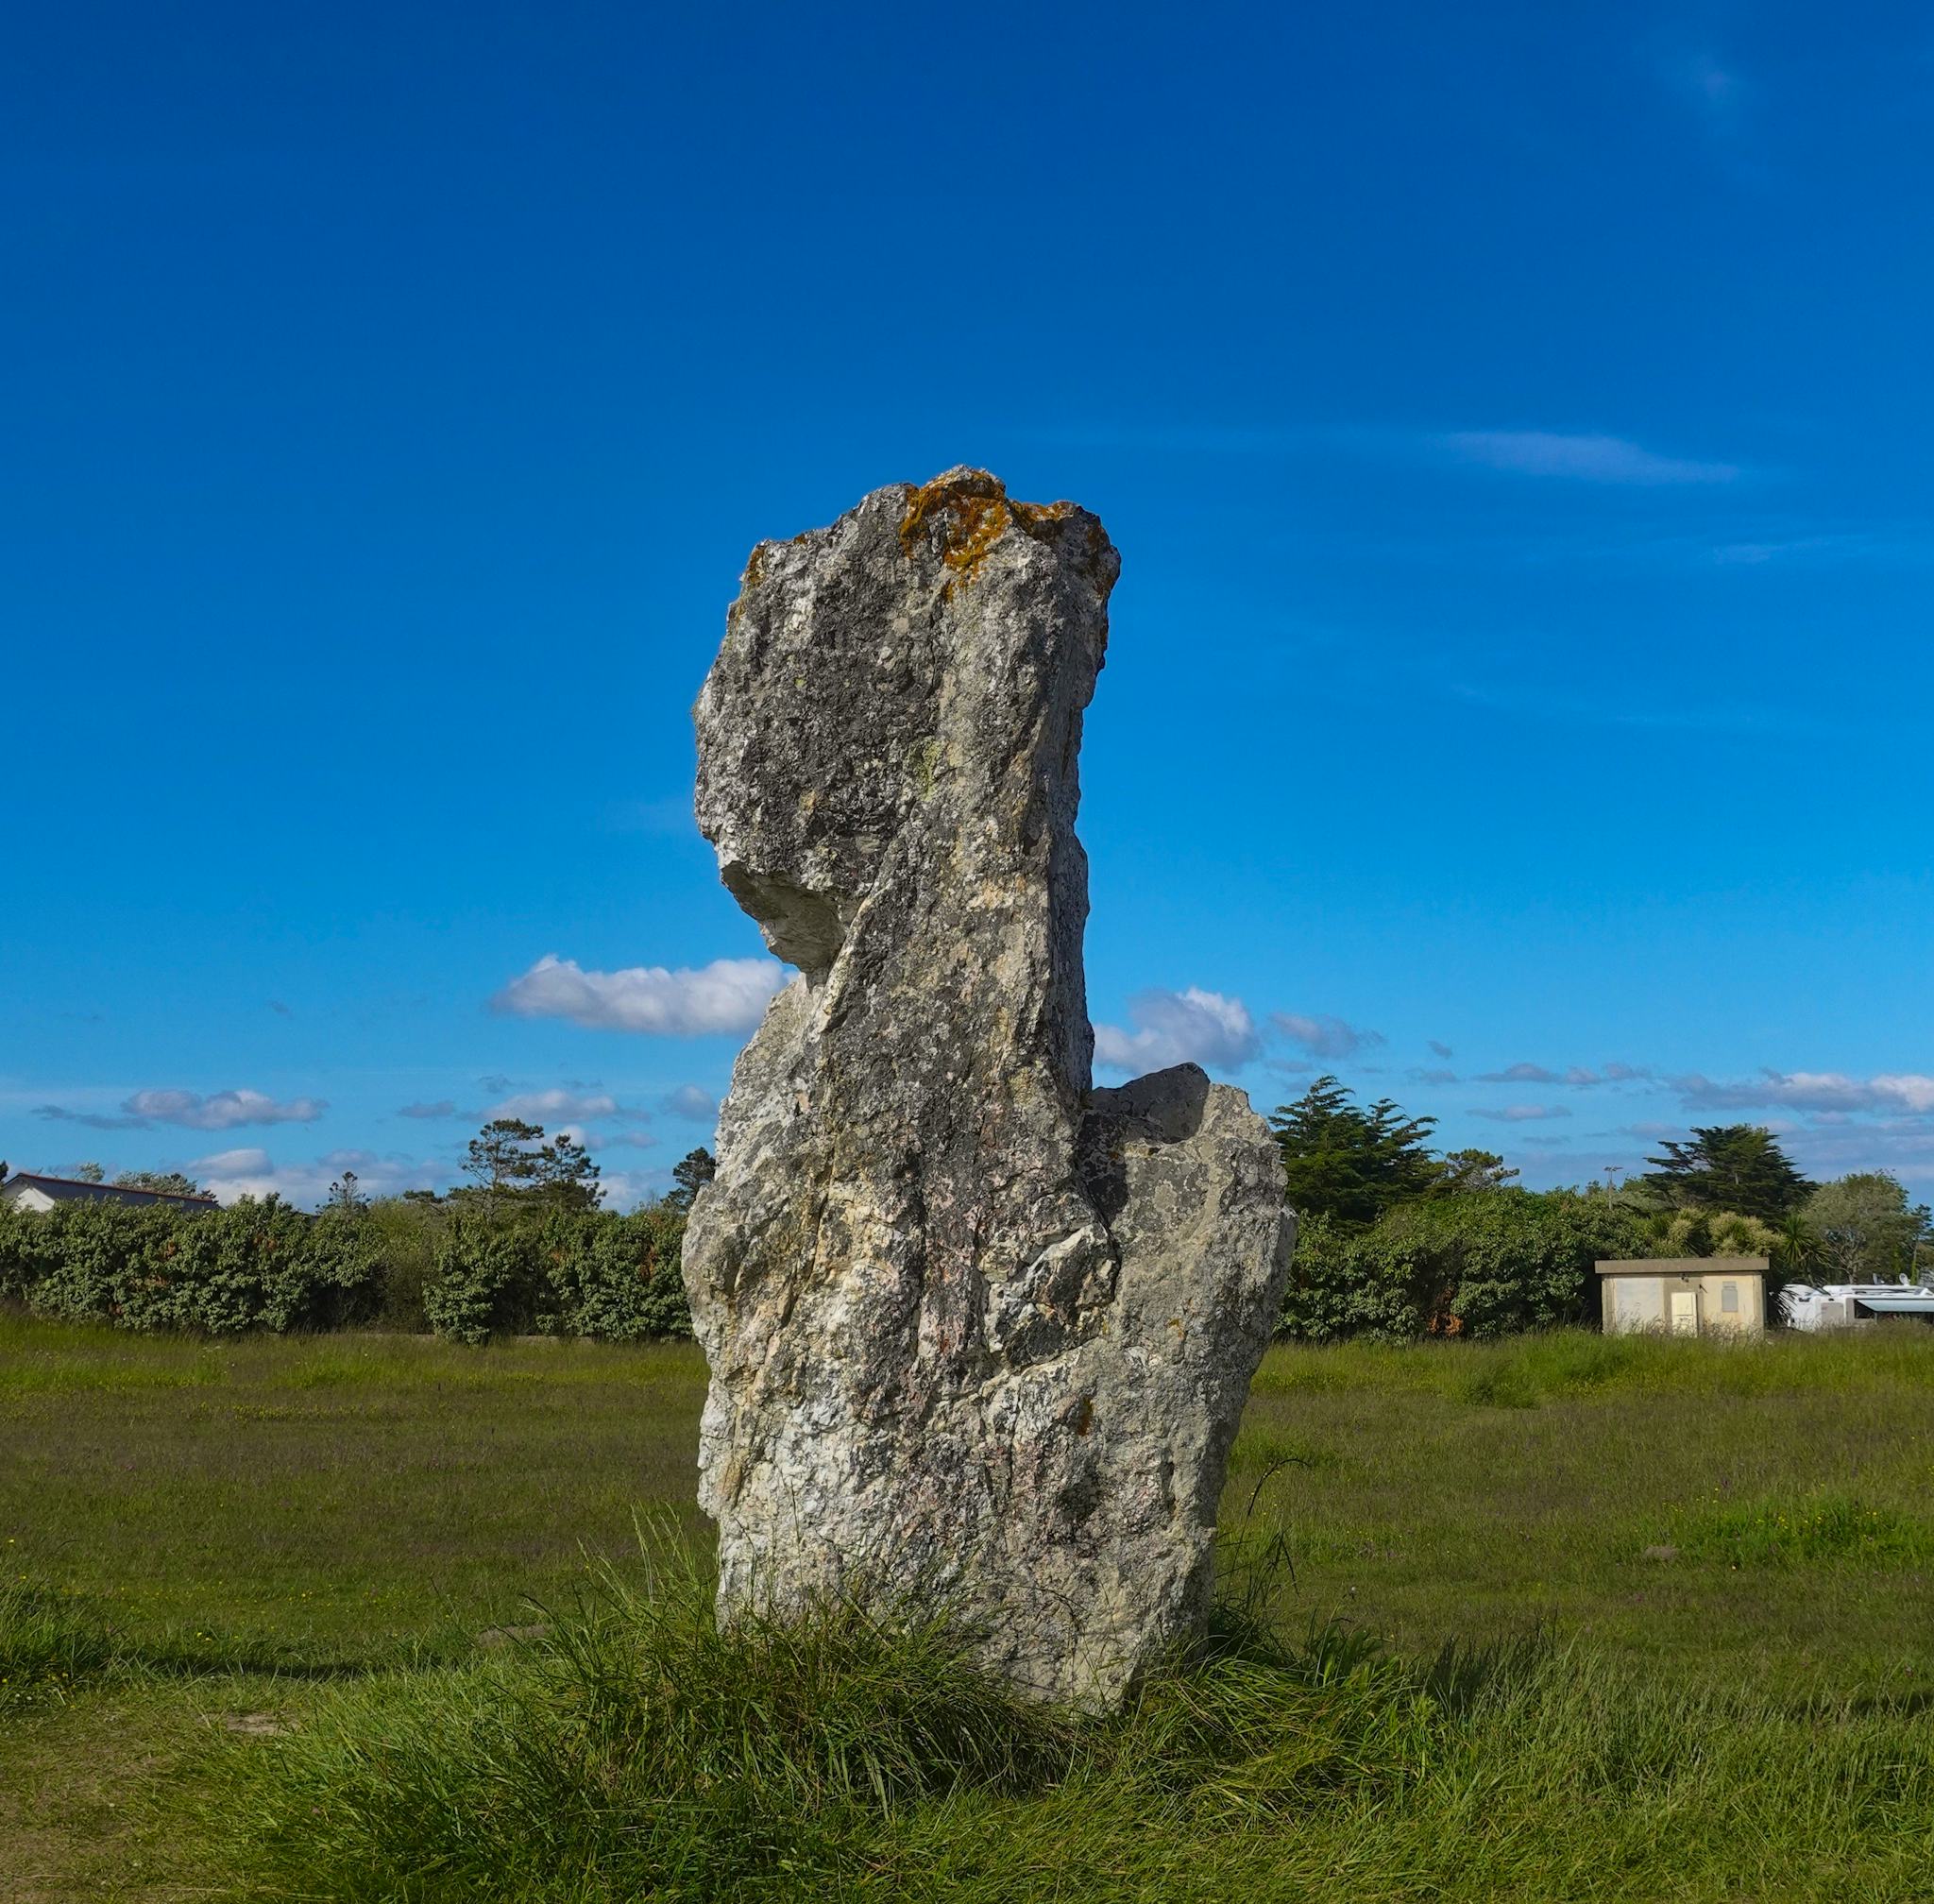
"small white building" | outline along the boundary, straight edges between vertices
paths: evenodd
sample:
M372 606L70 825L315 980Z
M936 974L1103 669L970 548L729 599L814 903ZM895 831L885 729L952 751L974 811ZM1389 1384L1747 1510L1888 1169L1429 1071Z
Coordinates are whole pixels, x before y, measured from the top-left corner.
M1934 1287L1902 1279L1893 1283L1852 1283L1819 1285L1793 1284L1784 1289L1779 1300L1783 1321L1790 1328L1814 1331L1851 1327L1891 1319L1912 1319L1934 1324Z
M1690 1335L1763 1334L1766 1324L1765 1284L1770 1265L1765 1257L1668 1258L1598 1261L1603 1330L1607 1334L1649 1332Z

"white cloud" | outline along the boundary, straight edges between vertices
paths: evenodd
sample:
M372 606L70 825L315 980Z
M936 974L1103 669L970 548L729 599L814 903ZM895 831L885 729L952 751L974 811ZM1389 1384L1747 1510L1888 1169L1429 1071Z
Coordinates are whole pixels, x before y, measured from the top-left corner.
M610 1117L621 1114L617 1100L607 1093L560 1087L515 1094L493 1105L484 1114L486 1118L516 1118L534 1123L556 1125Z
M669 1170L613 1171L603 1170L599 1181L603 1191L602 1208L623 1214L645 1202L654 1200L670 1183Z
M183 1089L139 1090L123 1102L119 1115L75 1112L54 1104L40 1106L37 1114L101 1130L141 1130L160 1123L208 1131L228 1130L253 1124L303 1123L317 1120L328 1107L325 1100L303 1097L280 1102L254 1090L235 1089L206 1096Z
M1308 1015L1277 1012L1270 1019L1274 1028L1312 1058L1337 1059L1349 1057L1362 1047L1385 1044L1382 1033L1351 1027L1340 1018L1329 1014Z
M1111 1068L1132 1072L1162 1069L1189 1061L1208 1068L1237 1069L1261 1053L1262 1041L1243 1000L1192 987L1180 993L1154 987L1128 1000L1128 1014L1135 1028L1132 1033L1108 1024L1094 1026L1095 1062Z
M281 1102L250 1089L229 1090L204 1096L187 1090L144 1090L128 1099L124 1108L129 1114L158 1122L204 1130L227 1130L253 1124L304 1123L315 1121L327 1107L322 1100L302 1097Z
M492 1000L493 1010L518 1015L565 1018L585 1028L657 1035L691 1036L714 1033L746 1033L756 1027L770 999L785 982L784 968L773 959L719 959L702 968L635 967L614 972L585 971L575 962L548 953L522 976L507 984Z
M1920 1074L1881 1074L1863 1080L1841 1073L1782 1073L1768 1066L1753 1079L1725 1081L1714 1080L1696 1073L1676 1076L1670 1080L1687 1110L1776 1108L1817 1113L1889 1111L1923 1115L1934 1110L1934 1078Z
M1629 440L1603 434L1552 432L1483 430L1449 433L1435 439L1439 446L1460 460L1508 472L1612 484L1653 486L1725 484L1736 480L1742 472L1739 465L1677 458L1652 451Z
M1887 1102L1897 1103L1916 1115L1934 1111L1934 1078L1919 1074L1881 1074L1870 1080L1872 1088Z
M1569 1117L1572 1114L1569 1108L1561 1105L1518 1104L1500 1108L1472 1110L1467 1114L1493 1121L1518 1123L1544 1121Z
M274 1195L301 1207L315 1207L328 1196L331 1186L348 1171L356 1175L358 1191L366 1196L393 1196L405 1189L433 1187L433 1169L423 1161L357 1149L338 1149L308 1162L278 1166L268 1151L256 1146L224 1150L194 1161L188 1172L225 1206L246 1196L260 1198Z
M690 1122L706 1123L715 1120L720 1101L709 1093L695 1085L688 1083L678 1087L661 1099L661 1109L669 1114Z
M648 1131L636 1129L625 1129L606 1133L573 1132L577 1140L596 1149L627 1148L645 1149L655 1148L660 1141L657 1136Z
M1520 1062L1499 1071L1478 1074L1475 1081L1493 1083L1534 1083L1587 1089L1605 1083L1645 1080L1651 1076L1650 1070L1619 1062L1608 1063L1597 1070L1578 1064L1568 1065L1562 1073L1532 1062Z

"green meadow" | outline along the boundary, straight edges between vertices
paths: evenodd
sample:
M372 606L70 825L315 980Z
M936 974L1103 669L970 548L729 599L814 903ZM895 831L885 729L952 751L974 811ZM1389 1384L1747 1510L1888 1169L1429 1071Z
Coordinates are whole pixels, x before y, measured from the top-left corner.
M1560 1333L1495 1344L1272 1350L1260 1375L1224 1497L1224 1594L1211 1632L1108 1722L1019 1708L965 1664L944 1623L884 1628L834 1606L805 1628L716 1632L708 1619L692 1465L704 1368L693 1348L516 1342L476 1352L413 1336L201 1341L60 1327L0 1317L0 1898L629 1901L642 1898L1926 1899L1934 1888L1934 1331L1724 1345Z

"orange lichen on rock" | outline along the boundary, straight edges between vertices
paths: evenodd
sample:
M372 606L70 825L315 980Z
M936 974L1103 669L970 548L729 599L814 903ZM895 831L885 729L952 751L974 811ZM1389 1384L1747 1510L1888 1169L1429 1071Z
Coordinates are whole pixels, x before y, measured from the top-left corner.
M1015 518L1001 481L988 472L963 468L951 471L910 492L898 533L902 548L910 559L934 522L942 527L941 557L959 580L969 580Z
M941 525L941 558L956 578L946 587L949 594L958 582L971 581L992 549L1012 525L1037 540L1045 539L1053 526L1077 513L1075 505L1065 501L1043 505L1011 502L1001 481L989 472L963 468L952 470L925 484L907 489L907 507L899 527L899 540L910 560L934 523Z

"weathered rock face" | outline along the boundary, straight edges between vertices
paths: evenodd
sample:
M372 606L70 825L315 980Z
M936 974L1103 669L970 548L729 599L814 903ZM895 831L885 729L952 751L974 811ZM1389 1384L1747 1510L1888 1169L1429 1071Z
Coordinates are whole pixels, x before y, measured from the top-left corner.
M1081 719L1101 665L1117 556L1095 518L1068 504L1021 505L986 473L958 469L924 487L879 489L828 529L755 550L699 708L698 814L727 886L801 978L776 998L738 1062L721 1120L717 1179L699 1196L685 1243L685 1278L712 1375L701 1440L701 1502L721 1528L721 1608L790 1609L825 1594L947 1596L977 1628L987 1660L1039 1695L1106 1707L1200 1610L1228 1448L1277 1307L1293 1235L1271 1137L1242 1096L1185 1065L1111 1091L1094 1091L1081 953L1087 862L1074 833Z

